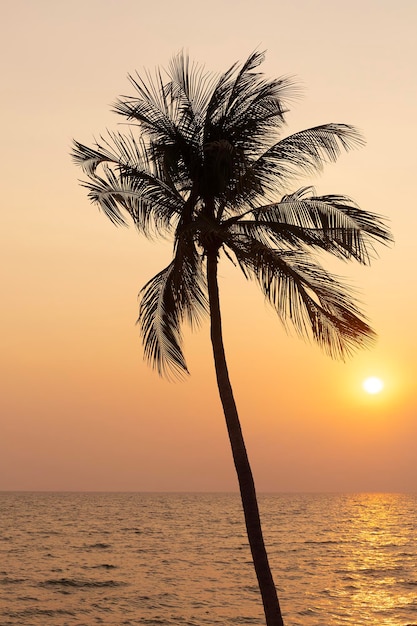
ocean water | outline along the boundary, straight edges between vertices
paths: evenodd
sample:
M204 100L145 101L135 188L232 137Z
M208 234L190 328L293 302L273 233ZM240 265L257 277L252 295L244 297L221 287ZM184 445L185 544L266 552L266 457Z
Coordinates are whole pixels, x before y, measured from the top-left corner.
M228 626L264 624L262 607L248 548L239 497L235 494L57 493L0 493L0 626L91 626L95 625ZM417 495L382 494L352 495L308 494L260 494L259 499L265 537L286 626L417 626Z

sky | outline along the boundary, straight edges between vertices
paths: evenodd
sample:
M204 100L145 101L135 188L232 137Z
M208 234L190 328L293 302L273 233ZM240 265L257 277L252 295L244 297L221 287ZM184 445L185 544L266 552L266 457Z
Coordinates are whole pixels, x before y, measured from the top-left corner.
M208 322L196 333L185 329L185 352L191 376L180 384L164 381L144 363L136 319L140 287L169 262L170 242L148 242L132 228L115 228L88 200L69 155L73 138L88 144L107 129L119 129L120 118L110 111L116 97L133 93L126 75L167 65L171 57L182 49L213 72L223 71L256 49L268 51L263 69L268 78L291 74L302 84L303 97L294 104L287 118L287 134L322 123L341 122L356 125L365 135L367 146L343 156L316 178L300 179L300 186L313 184L319 194L340 193L351 196L362 208L388 217L396 245L378 248L379 256L369 268L330 260L325 266L343 276L356 290L363 309L379 336L376 345L343 363L329 359L319 348L286 333L254 284L248 283L230 263L220 266L220 283L225 342L232 382L257 488L261 492L413 492L417 487L416 327L417 302L415 274L417 221L415 203L417 4L414 0L324 0L192 1L146 3L136 0L19 0L4 4L0 29L2 111L0 269L0 490L173 491L236 491L237 484L214 376ZM385 385L381 393L370 396L361 387L367 376L379 376Z

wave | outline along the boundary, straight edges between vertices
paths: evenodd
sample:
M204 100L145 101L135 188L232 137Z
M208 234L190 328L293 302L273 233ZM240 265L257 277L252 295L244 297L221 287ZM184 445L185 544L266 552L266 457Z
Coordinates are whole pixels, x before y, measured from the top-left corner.
M348 542L344 542L341 540L306 540L302 543L307 544L312 544L327 545L331 545L335 544L340 545Z
M121 581L110 580L104 581L87 579L73 578L61 578L59 579L49 579L45 581L39 583L39 587L58 587L87 588L119 587L128 585L128 583Z
M73 611L64 609L48 609L33 608L29 609L25 609L20 611L14 611L6 612L6 616L13 618L33 617L42 616L48 617L65 616L74 616L77 614Z
M12 577L5 576L4 578L0 579L0 585L10 585L19 584L27 582L27 579L23 578L10 578Z

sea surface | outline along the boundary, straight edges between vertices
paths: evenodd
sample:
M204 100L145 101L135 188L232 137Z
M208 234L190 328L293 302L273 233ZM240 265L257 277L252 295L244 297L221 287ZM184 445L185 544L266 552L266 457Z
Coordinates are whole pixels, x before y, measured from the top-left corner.
M66 493L20 493L2 492L0 496L0 626L92 626L98 624L109 626L136 625L163 626L243 626L264 624L262 607L248 548L239 497L235 494ZM286 626L417 626L417 495L387 494L260 494L259 499L265 538Z

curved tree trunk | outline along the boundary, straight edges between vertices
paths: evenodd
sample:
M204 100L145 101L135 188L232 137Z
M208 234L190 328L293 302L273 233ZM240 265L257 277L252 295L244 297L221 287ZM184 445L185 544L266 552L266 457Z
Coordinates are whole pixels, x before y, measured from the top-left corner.
M226 422L239 484L248 538L263 603L267 626L284 626L276 590L272 576L264 543L254 482L242 432L228 372L223 342L219 298L217 274L217 249L207 252L207 273L211 328L211 337L215 366L218 387Z

